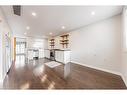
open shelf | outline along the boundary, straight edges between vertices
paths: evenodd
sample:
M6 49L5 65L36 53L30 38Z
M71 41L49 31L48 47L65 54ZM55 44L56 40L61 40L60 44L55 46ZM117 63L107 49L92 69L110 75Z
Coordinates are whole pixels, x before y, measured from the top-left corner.
M65 40L59 40L62 42L66 42L70 40L67 39Z
M64 34L66 35L62 35L59 37L68 37L70 35L68 34Z
M65 48L65 45L67 49L68 47L69 42L68 44L69 40L68 41L69 34L66 34L61 36L59 37L61 37L60 44L62 44L63 48Z
M49 42L50 40L49 44L50 42L50 47L53 48L54 48L55 44L55 39L50 39Z

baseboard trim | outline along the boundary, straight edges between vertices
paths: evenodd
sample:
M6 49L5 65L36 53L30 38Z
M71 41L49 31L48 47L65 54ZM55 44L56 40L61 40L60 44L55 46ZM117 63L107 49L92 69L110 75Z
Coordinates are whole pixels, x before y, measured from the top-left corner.
M121 73L119 72L109 70L100 68L98 67L96 67L89 65L78 62L74 61L70 61L73 63L77 64L91 68L99 70L106 72L112 73L113 74L120 75L121 77Z
M79 62L73 61L70 62L76 64L77 64L91 68L99 70L106 72L107 72L121 76L121 77L124 82L127 88L127 82L123 74L119 72L109 70L96 67L95 67L85 64Z
M0 89L3 88L3 79L0 79Z
M126 79L122 73L121 76L127 88L127 83Z

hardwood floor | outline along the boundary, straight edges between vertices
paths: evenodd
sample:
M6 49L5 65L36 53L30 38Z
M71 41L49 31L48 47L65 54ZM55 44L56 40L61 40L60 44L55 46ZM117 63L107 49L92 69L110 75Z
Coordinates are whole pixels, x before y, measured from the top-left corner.
M105 72L97 70L83 66L72 63L68 63L70 64L70 72L69 77L65 78L64 77L64 68L65 66L61 64L61 65L54 68L51 68L44 64L45 63L51 61L47 59L39 59L39 60L27 62L22 65L17 64L13 64L9 73L6 77L4 81L3 89L126 89L126 87L123 81L120 76Z

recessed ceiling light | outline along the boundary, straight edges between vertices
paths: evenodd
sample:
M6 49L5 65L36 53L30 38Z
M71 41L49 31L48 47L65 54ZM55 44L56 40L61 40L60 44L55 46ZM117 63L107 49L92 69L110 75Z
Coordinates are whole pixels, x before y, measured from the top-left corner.
M52 35L54 33L51 32L48 34Z
M65 29L65 26L60 27L63 29Z
M28 26L25 28L28 30L31 28Z
M32 16L36 16L37 14L34 12L32 12Z
M25 31L24 35L28 34L26 33Z
M91 15L95 15L95 12L93 11L92 10Z

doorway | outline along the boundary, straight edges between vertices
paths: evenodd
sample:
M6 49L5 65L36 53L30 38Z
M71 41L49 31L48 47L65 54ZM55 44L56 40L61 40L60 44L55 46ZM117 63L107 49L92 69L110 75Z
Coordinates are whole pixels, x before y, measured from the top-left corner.
M16 38L16 62L15 63L16 67L21 67L25 65L26 51L26 44L25 40L21 39L23 38L19 39L21 38Z

